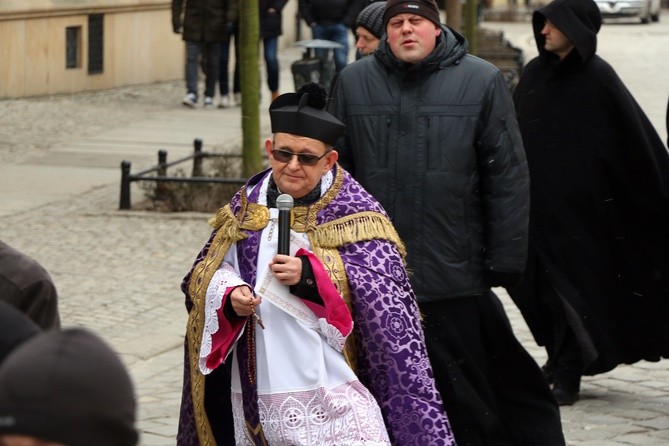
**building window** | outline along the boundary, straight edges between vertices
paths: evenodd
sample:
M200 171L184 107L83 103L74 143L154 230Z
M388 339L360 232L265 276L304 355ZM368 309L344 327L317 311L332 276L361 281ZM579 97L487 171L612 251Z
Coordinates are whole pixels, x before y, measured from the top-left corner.
M103 72L103 51L104 47L103 43L104 27L104 14L90 14L88 17L88 74L98 74Z
M65 31L66 45L66 69L81 68L81 26L76 26L74 27L66 27Z

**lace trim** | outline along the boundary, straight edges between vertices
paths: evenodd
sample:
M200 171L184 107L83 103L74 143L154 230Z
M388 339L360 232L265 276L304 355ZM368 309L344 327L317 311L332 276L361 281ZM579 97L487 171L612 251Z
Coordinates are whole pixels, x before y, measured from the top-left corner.
M224 262L219 269L215 272L207 289L205 298L204 325L199 358L199 366L200 370L204 375L213 371L206 366L206 361L208 357L212 352L212 339L214 334L218 332L219 328L219 323L217 311L221 308L223 296L228 288L245 284L235 271L232 266Z
M305 446L384 446L390 445L385 425L378 404L366 388L358 381L340 385L332 389L319 388L306 391L259 395L258 405L261 423L268 443L274 446L286 445ZM242 395L234 392L232 396L235 429L238 433L244 430L244 419L242 409ZM246 438L237 440L237 445L251 445Z
M317 326L313 327L316 331L322 334L325 338L328 344L338 352L342 352L347 338L347 336L342 335L342 333L334 326L328 323L325 318L318 318Z

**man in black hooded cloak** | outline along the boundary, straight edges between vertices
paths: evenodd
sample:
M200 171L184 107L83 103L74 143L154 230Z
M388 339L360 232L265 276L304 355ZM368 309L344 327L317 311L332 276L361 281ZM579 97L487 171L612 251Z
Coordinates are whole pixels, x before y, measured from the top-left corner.
M601 25L601 14L593 0L556 0L534 13L532 22L539 55L527 66L513 95L530 171L530 208L529 253L525 275L519 286L508 291L521 310L537 342L547 348L548 361L544 368L547 378L553 382L553 392L561 405L572 404L578 399L581 377L606 372L620 364L646 360L656 361L669 355L669 156L660 137L640 107L609 64L596 55L597 35Z

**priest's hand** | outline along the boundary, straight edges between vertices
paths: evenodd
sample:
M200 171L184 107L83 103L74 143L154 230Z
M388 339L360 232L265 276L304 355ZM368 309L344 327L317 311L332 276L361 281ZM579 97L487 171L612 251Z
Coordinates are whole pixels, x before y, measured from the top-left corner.
M261 303L261 299L255 296L251 289L247 286L243 285L235 288L230 294L230 299L232 306L232 308L237 315L242 317L249 316L254 313L255 307Z
M298 257L289 256L287 255L277 254L273 259L269 266L270 270L276 279L282 284L287 286L296 285L300 280L302 273L302 260Z

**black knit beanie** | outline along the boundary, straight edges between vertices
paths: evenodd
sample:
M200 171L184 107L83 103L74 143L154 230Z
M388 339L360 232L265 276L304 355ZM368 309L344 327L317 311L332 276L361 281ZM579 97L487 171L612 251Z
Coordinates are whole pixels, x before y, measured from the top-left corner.
M132 383L124 366L114 351L97 336L84 329L68 329L61 332L47 331L32 337L14 350L0 367L0 434L21 434L72 446L136 446L139 436L134 427L136 409Z
M381 38L385 31L383 24L383 15L386 3L387 2L381 1L372 3L363 9L358 15L355 26L360 26L366 29L370 32L377 38Z
M426 18L439 26L441 22L438 7L435 0L387 0L385 11L383 17L383 25L385 29L389 21L392 17L402 13L419 15Z

